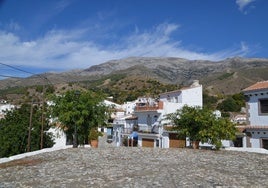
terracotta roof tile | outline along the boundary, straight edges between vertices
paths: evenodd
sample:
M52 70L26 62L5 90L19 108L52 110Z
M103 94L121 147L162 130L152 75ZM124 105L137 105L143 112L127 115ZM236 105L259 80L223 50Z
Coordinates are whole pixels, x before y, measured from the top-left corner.
M258 125L252 125L254 126L250 125L252 126L248 125L244 125L246 126L236 126L236 127L239 133L240 132L241 133L246 131L247 130L261 130L259 131L264 130L268 130L268 125L260 125L262 126Z
M264 126L261 126L255 125L253 126L248 126L244 129L250 130L249 129L259 130L263 130L263 129L267 130L268 129L268 125Z
M246 87L243 91L245 92L246 91L253 91L257 90L268 89L268 81L260 81L262 82L258 82L252 85L247 88Z

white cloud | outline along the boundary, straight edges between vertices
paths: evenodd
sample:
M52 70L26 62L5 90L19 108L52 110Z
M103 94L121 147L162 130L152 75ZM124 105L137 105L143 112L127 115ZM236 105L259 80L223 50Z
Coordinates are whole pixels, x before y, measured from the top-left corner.
M20 25L12 20L11 19L10 24L9 22L7 26L6 26L8 30L15 31L21 30L20 29Z
M246 13L248 12L244 11L245 7L249 5L250 4L256 0L236 0L236 4L238 5L240 11Z
M59 12L63 11L63 10L69 6L72 2L69 0L62 0L58 2L56 2L55 6L55 10L57 10Z
M14 34L0 31L0 49L1 51L0 56L1 62L11 65L32 67L54 71L74 69L81 68L79 69L87 68L93 65L99 64L112 59L119 59L134 56L155 57L179 57L193 60L194 59L219 60L234 56L242 56L246 55L251 51L244 41L239 46L213 53L203 53L186 49L183 46L181 41L174 41L171 36L180 26L176 24L171 24L165 23L159 25L150 31L140 32L138 28L133 33L126 37L122 38L115 43L106 46L100 45L92 40L86 40L85 37L91 34L85 29L71 31L55 30L49 32L44 36L33 41L24 41Z

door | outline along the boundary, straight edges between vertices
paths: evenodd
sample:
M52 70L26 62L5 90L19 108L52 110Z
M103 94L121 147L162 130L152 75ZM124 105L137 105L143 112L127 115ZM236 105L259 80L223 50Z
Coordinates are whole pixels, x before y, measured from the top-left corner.
M142 141L142 147L154 147L154 139L147 139L143 138Z
M268 139L262 139L262 148L267 149L268 149Z
M184 148L186 145L186 140L184 139L178 138L178 134L176 133L169 133L169 147L172 148Z
M241 137L236 137L236 140L234 142L234 147L243 147L243 138Z

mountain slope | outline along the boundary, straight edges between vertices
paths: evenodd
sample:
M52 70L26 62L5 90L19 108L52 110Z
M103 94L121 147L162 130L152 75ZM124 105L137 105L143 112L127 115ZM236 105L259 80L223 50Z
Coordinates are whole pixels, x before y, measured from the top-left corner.
M126 75L126 79L135 80L135 77L141 79L152 79L157 80L163 83L181 85L189 85L193 80L198 79L211 94L231 94L240 92L244 88L258 81L264 80L268 80L268 59L248 58L241 58L237 57L215 62L202 60L190 60L179 58L168 58L133 57L129 58L109 61L102 64L93 66L83 70L72 71L61 73L47 73L37 76L21 79L9 79L0 81L0 89L18 86L25 86L41 84L48 84L48 81L39 77L46 77L51 83L55 84L72 83L84 81L88 81L97 83L101 86L109 84L109 76L118 75ZM97 80L101 80L105 77L106 83ZM121 80L115 80L118 82Z
M83 75L105 75L113 73L125 73L129 75L134 75L147 77L171 84L179 84L186 85L190 84L192 80L199 79L202 84L208 89L215 94L216 93L230 94L239 92L244 88L251 84L261 80L268 80L268 59L259 59L255 58L249 59L236 57L217 62L200 60L189 60L178 58L128 58L126 59L109 61L105 63L91 67L82 71Z

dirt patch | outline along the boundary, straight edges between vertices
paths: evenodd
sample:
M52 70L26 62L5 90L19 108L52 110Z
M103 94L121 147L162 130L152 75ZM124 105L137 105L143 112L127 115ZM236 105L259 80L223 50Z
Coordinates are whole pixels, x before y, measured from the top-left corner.
M3 168L1 169L5 168L17 166L33 166L39 164L43 162L44 161L40 159L36 159L26 158L25 159L21 159L8 162L0 164L0 168Z

